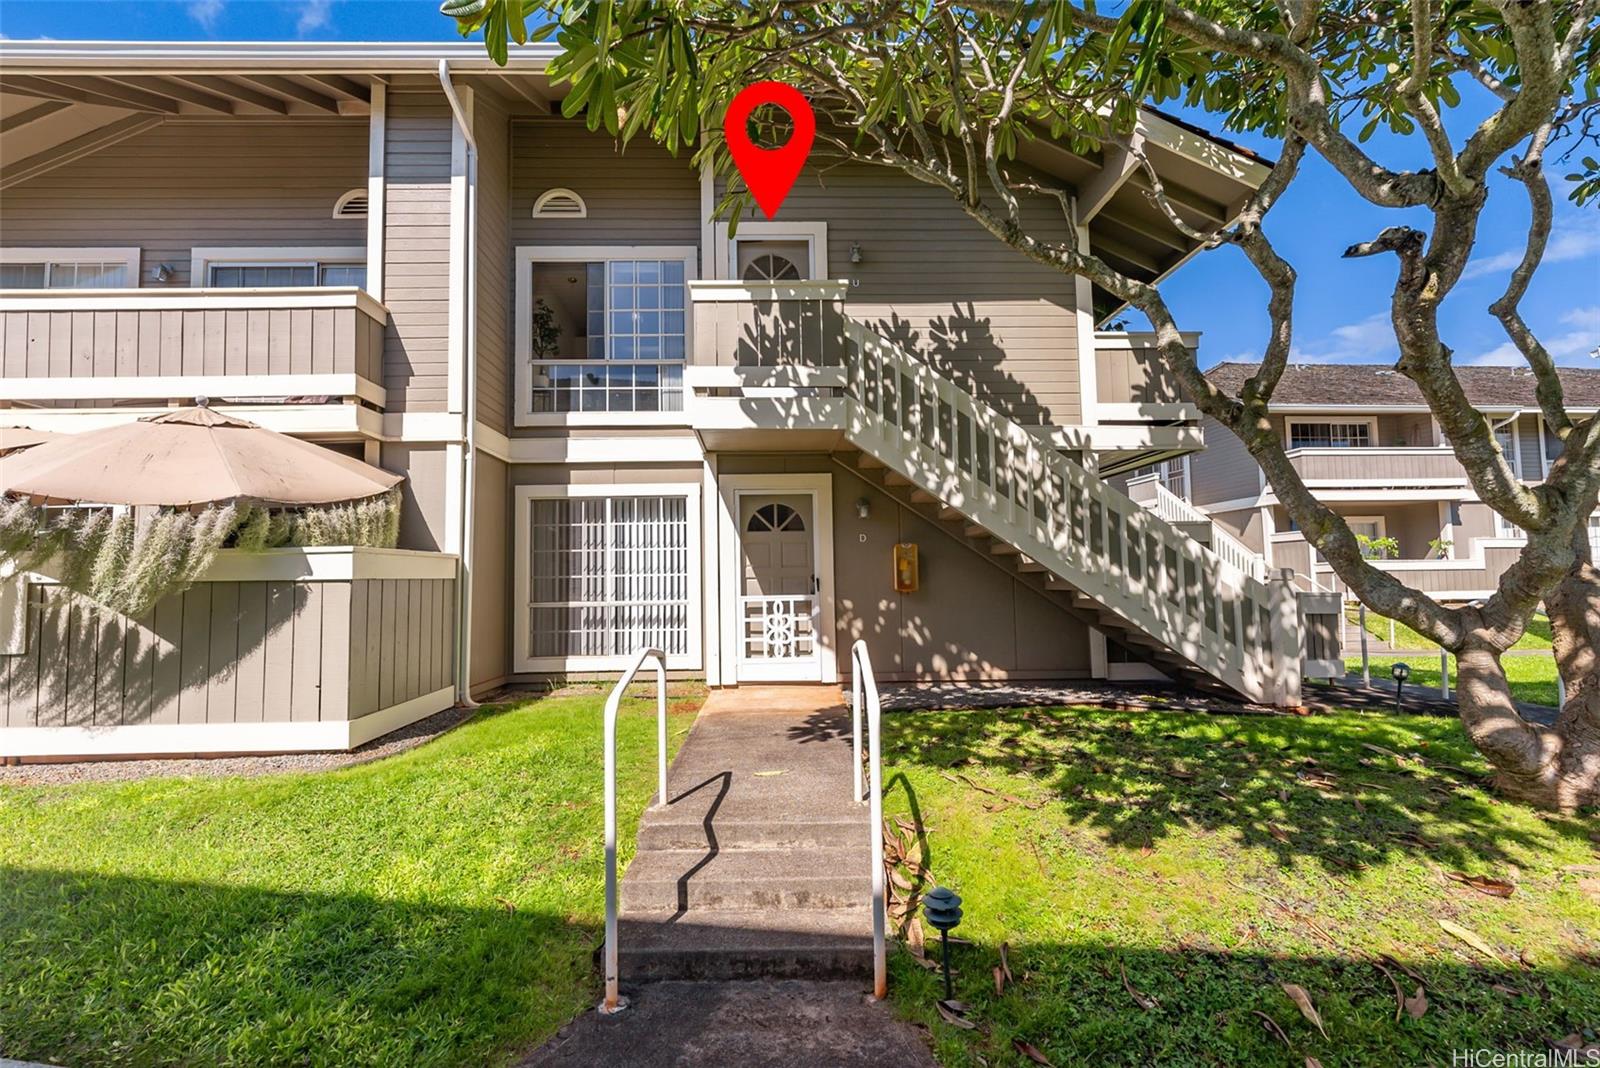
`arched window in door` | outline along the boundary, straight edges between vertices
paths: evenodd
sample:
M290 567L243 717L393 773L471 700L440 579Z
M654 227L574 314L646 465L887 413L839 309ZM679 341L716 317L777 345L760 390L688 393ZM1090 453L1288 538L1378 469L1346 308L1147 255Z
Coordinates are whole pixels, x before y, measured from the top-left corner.
M793 260L786 256L775 252L766 252L753 257L744 268L742 281L763 282L798 281L801 277L801 272Z
M746 528L748 532L757 533L772 531L803 532L805 528L803 519L793 508L781 503L773 503L759 508L751 515Z

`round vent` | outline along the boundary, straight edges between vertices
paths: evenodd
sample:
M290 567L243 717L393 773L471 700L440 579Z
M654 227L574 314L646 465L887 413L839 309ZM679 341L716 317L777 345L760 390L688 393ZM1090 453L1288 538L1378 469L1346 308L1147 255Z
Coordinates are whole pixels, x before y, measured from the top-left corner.
M535 202L532 214L534 218L585 218L587 214L586 204L581 197L570 189L562 188L553 188L540 195Z

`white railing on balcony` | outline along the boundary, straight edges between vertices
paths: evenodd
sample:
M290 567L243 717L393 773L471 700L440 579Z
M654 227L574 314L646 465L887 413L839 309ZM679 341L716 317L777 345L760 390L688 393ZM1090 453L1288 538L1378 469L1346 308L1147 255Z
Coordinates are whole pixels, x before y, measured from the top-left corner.
M1197 668L1252 699L1298 703L1299 625L1292 592L1286 583L1272 587L1236 568L1158 515L1138 505L1036 438L1030 431L969 394L914 357L860 323L846 319L850 403L848 433L851 442L1038 563L1078 591Z
M1208 515L1170 491L1154 475L1129 483L1129 497L1172 524L1191 523L1209 525L1212 551L1225 562L1258 581L1266 582L1267 568L1264 558L1213 521Z

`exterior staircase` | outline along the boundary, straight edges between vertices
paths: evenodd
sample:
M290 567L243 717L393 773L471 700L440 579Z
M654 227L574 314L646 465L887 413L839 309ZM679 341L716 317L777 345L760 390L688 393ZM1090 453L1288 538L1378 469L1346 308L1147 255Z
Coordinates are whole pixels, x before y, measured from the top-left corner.
M1070 611L1176 679L1255 702L1298 705L1303 626L1295 591L1286 580L1263 580L1220 555L1159 514L1132 501L1013 421L858 321L844 318L848 441L857 449L856 467L904 501L947 524L946 528L1051 593Z
M665 979L850 978L871 975L870 844L867 808L850 800L850 722L837 687L744 687L712 693L669 772L668 804L647 809L640 822L637 852L622 879L618 945L620 974L630 981Z

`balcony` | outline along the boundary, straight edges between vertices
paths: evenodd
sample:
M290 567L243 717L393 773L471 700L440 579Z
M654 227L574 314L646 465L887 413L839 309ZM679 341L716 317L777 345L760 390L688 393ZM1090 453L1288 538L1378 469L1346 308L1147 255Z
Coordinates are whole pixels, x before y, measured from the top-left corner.
M1519 539L1493 538L1473 538L1464 555L1443 559L1378 559L1369 561L1376 569L1393 574L1396 579L1441 601L1460 602L1486 598L1494 592L1502 575L1520 556L1525 544ZM1302 589L1344 592L1344 584L1331 567L1298 532L1283 532L1272 537L1272 567L1293 569Z
M387 309L354 286L311 288L233 289L12 290L0 294L0 402L162 401L196 396L275 399L296 396L332 396L365 400L383 407L382 358Z
M1467 484L1466 472L1448 447L1378 447L1332 448L1295 448L1286 453L1291 463L1310 487L1364 489L1397 488L1431 489L1463 487Z

